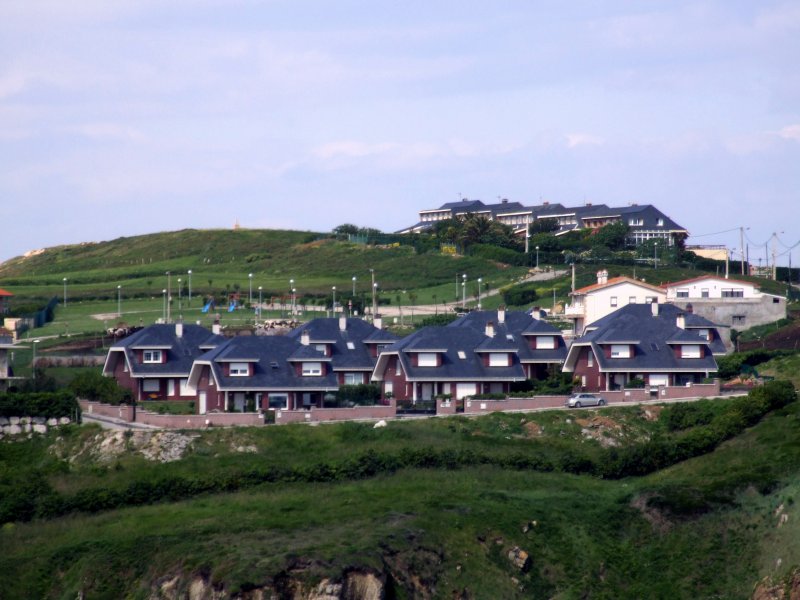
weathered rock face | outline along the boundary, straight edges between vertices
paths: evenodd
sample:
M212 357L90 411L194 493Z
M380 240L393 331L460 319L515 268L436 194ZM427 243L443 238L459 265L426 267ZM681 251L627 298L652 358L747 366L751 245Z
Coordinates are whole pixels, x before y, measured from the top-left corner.
M168 576L157 581L151 589L150 600L327 600L382 600L385 596L385 584L381 575L364 570L351 570L342 575L341 582L325 578L315 584L309 584L285 575L279 577L270 585L255 587L239 593L231 594L222 587L216 586L200 575L187 576L182 574Z
M797 567L784 581L775 582L771 578L767 577L758 583L755 588L752 596L752 600L800 600L800 567Z
M133 453L139 454L148 460L162 462L171 462L183 458L194 439L199 435L191 435L170 431L138 431L102 430L85 441L83 446L76 452L71 451L69 455L56 443L53 450L56 454L73 462L88 458L99 463L109 463L123 455Z

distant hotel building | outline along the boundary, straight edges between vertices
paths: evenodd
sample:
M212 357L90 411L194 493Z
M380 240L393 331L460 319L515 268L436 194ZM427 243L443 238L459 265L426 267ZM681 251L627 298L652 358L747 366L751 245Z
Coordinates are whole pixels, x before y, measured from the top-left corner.
M419 221L415 224L399 231L399 233L424 232L432 227L435 222L461 217L468 214L477 214L510 226L519 234L523 235L529 225L537 220L546 219L557 220L558 228L554 235L561 235L571 231L586 229L595 229L614 222L625 222L629 228L629 242L637 245L649 239L663 239L670 247L680 239L688 237L688 231L673 221L652 205L636 205L614 208L603 204L597 205L588 204L577 207L566 207L561 204L545 202L539 205L525 206L517 202L502 201L495 204L486 204L479 200L465 200L447 203L438 208L421 210L419 214Z

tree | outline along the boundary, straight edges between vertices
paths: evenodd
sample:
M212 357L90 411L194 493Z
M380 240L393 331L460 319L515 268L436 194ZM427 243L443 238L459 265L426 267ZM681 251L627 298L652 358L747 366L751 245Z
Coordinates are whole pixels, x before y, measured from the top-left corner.
M356 225L347 223L338 226L333 229L333 233L338 236L342 236L345 237L349 235L356 235L359 229Z
M617 251L625 249L629 229L628 225L621 221L610 223L594 231L590 239L591 246L603 246L611 250Z
M546 218L542 219L538 219L529 225L529 235L533 236L534 235L543 233L547 234L551 234L555 232L559 229L559 224L557 219L553 218Z

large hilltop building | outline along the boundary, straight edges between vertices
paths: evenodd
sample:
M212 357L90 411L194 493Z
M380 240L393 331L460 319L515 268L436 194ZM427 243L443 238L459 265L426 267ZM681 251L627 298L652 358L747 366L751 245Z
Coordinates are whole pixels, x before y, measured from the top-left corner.
M506 200L493 204L486 204L479 200L465 200L446 203L438 208L421 210L416 224L399 231L399 233L426 232L438 221L462 217L467 214L476 214L511 226L517 233L524 234L528 226L538 220L555 219L559 225L554 235L561 235L571 231L586 229L595 229L611 223L622 222L629 226L629 243L638 244L651 239L665 240L666 244L671 246L688 236L688 231L652 205L633 204L625 207L610 207L604 204L596 205L588 203L582 206L572 207L547 202L527 207L519 203Z

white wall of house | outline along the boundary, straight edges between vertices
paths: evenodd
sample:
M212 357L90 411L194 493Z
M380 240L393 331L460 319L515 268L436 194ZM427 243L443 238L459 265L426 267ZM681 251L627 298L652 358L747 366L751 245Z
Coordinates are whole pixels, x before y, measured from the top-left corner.
M606 287L594 290L575 298L570 306L570 310L577 310L579 306L583 305L582 316L583 327L629 304L642 304L649 303L654 298L660 303L664 303L666 299L666 293L662 291L657 291L652 288L625 281Z
M688 300L717 299L735 301L743 299L758 299L763 295L754 284L736 280L713 277L709 277L689 282L670 284L666 285L668 300ZM735 291L735 295L731 295L731 291Z

